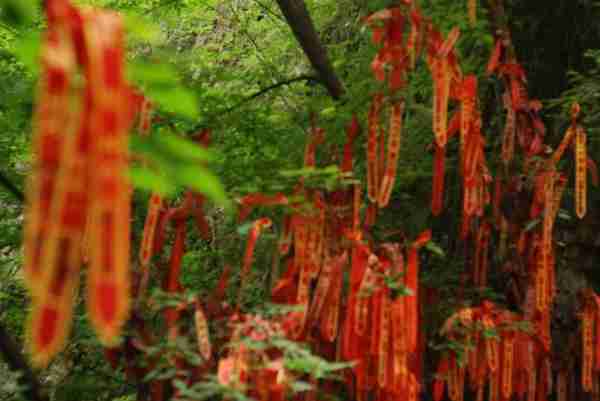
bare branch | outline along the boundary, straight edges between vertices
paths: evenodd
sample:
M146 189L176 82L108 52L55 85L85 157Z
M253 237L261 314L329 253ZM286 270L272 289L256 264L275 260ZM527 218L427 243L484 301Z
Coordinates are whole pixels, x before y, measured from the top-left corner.
M22 191L18 188L6 177L4 173L0 172L0 185L2 186L16 198L19 202L23 203L25 199L24 200L24 195Z
M304 75L278 82L274 84L264 88L249 96L245 98L233 106L225 110L223 113L228 113L238 108L242 105L259 97L275 89L292 84L297 82L304 81L311 81L320 82L318 78L314 76L308 75Z

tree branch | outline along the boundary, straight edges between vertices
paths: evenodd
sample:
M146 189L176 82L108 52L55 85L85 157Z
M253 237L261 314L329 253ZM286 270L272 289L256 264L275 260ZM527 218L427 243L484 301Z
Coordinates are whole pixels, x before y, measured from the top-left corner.
M34 401L48 401L48 397L42 394L41 386L36 376L29 366L13 340L2 324L0 324L0 352L11 369L11 370L22 373L18 380L19 384L24 387L23 394L25 398Z
M318 77L310 75L303 75L275 83L259 90L255 93L249 96L244 98L232 106L222 110L219 110L209 115L201 125L194 127L192 131L195 132L207 125L206 121L210 121L209 125L214 127L213 120L218 119L222 116L234 111L238 108L247 103L262 96L271 91L297 82L306 81L312 81L321 83Z
M264 88L249 96L241 100L241 101L225 110L223 113L228 113L238 108L242 105L259 97L275 89L292 84L296 82L305 81L313 81L321 83L317 77L310 75L302 75L297 77L278 82L274 84Z
M23 192L12 183L4 174L5 173L0 172L0 185L2 186L16 198L19 202L23 203L25 200Z
M258 0L254 0L254 1L259 7L278 20L283 21L281 22L286 23L285 19L281 16L276 13L272 10L268 6L264 4L260 1Z
M309 13L303 0L276 0L279 6L295 36L312 65L317 72L332 98L337 100L344 94L344 89L341 82L338 78L329 60L327 53L318 36Z

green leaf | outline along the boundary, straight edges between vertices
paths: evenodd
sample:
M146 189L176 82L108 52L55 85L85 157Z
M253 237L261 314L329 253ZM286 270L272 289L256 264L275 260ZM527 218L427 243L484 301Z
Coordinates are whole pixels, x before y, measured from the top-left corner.
M5 22L13 26L18 26L32 23L36 15L38 2L31 0L0 0L0 19Z
M20 36L15 47L14 53L18 60L35 76L39 75L39 59L41 44L41 36L39 32L29 32L21 37Z
M145 95L165 110L191 119L196 119L198 116L198 104L197 99L194 93L183 86L178 78L178 74L175 68L165 63L143 62L135 61L128 64L127 74L129 79L137 83L143 90Z
M314 373L314 364L309 360L305 358L286 358L284 362L286 368L293 371L297 371L305 373Z
M266 349L269 348L269 344L267 342L263 341L258 341L247 338L246 339L242 339L239 343L244 344L248 349L252 350L261 351Z
M524 231L530 231L538 225L541 221L541 220L542 219L539 218L535 219L528 221L524 228Z
M352 361L353 362L327 362L325 366L325 369L329 371L334 371L341 370L353 367L357 363Z
M557 217L563 220L569 221L572 220L572 216L565 210L564 209L560 209L557 214Z
M191 166L183 168L178 168L176 174L177 181L181 184L206 195L215 202L227 207L229 207L227 196L223 187L218 178L207 170L201 167Z
M167 111L171 112L190 119L196 119L198 116L198 104L197 99L194 93L182 87L165 89L161 88L149 88L145 93L154 101Z
M161 175L157 174L147 169L132 169L132 178L138 187L155 190L161 193L169 194L174 192L176 185L186 187L206 195L214 201L228 208L231 206L225 191L219 179L201 164L214 159L213 153L205 149L196 143L169 133L165 130L160 133L146 137L132 136L130 142L131 151L142 155Z
M174 69L167 64L163 63L158 63L135 61L133 61L127 64L127 74L129 79L136 81L149 86L160 86L158 85L173 86L178 85L178 81Z
M128 36L138 40L147 42L155 45L159 40L161 35L159 27L146 19L142 18L138 15L130 13L123 13L125 26Z
M150 136L149 138L152 142L153 147L154 147L172 155L179 160L189 162L197 162L214 161L215 157L213 153L205 148L189 140L176 135L174 135L165 130L163 130L158 134Z
M336 109L334 106L326 108L320 112L323 117L331 117L335 115Z
M313 389L313 386L309 383L302 381L296 381L291 383L291 387L292 391L296 393L300 392L309 391Z
M240 225L237 229L238 234L242 236L246 236L254 224L251 222L248 223L247 223Z
M176 378L173 382L174 387L179 390L184 392L188 390L188 387L186 383L181 380L177 379Z
M144 381L148 382L157 379L159 380L170 379L175 377L177 373L176 369L172 368L162 371L157 369L153 370L152 370L144 377Z
M426 243L424 247L431 252L443 258L445 258L445 253L441 247L434 242L430 241Z
M304 177L309 178L315 176L330 176L337 177L340 173L339 168L334 165L323 167L323 168L308 167L296 169L282 170L278 173L282 176L287 178Z
M403 288L404 286L404 282L402 278L404 275L404 273L397 273L399 274L388 275L384 275L383 278L385 283L387 287L393 290L398 290Z
M300 354L309 352L307 348L301 343L292 341L285 338L275 338L270 341L274 346L279 348L287 352L292 353L300 353Z
M498 331L493 328L489 328L491 329L487 329L483 330L483 332L484 338L488 339L499 339L498 333L496 332Z
M155 173L147 168L139 167L131 167L129 171L129 176L135 187L150 191L155 191L164 196L172 195L176 190L176 186L164 175Z
M280 171L280 175L284 177L291 178L307 176L314 174L314 168L304 168L300 169L296 169L284 170Z
M397 294L401 296L410 296L414 295L414 292L408 287L404 286L404 287L398 289L398 293Z

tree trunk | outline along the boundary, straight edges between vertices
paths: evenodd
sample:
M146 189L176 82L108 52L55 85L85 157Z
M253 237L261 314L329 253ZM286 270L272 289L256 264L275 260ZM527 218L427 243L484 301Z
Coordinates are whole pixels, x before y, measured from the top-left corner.
M344 94L344 89L333 68L329 60L327 53L318 36L305 4L303 0L276 0L279 6L300 45L314 68L317 72L323 84L327 89L332 98L337 100Z

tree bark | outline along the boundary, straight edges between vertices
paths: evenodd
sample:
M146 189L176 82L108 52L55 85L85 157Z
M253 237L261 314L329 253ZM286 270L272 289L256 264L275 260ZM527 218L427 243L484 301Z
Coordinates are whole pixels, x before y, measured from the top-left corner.
M295 36L312 65L319 75L323 84L327 89L332 98L339 100L344 93L344 89L331 64L326 51L319 38L309 13L306 7L304 0L276 0L279 6Z

